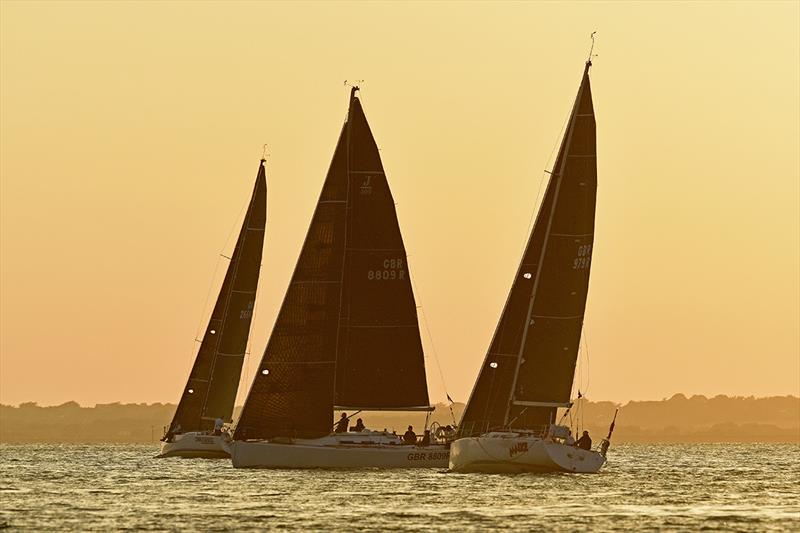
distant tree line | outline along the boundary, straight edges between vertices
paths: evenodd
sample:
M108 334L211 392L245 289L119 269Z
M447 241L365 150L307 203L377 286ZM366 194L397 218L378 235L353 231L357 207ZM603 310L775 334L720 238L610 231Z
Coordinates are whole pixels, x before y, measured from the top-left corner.
M660 401L632 401L620 406L611 402L594 402L584 399L578 401L564 417L564 422L576 429L586 429L598 439L606 433L615 410L620 408L613 440L617 442L800 442L800 398L793 396L768 397L764 398L716 396L711 398L678 394ZM0 405L0 443L30 442L101 442L140 443L158 441L175 410L175 404L99 404L93 407L83 407L73 401L57 406L42 407L33 402L15 406ZM368 428L402 432L409 423L421 430L427 415L418 413L363 413L355 416L362 417ZM427 422L447 425L460 418L464 405L460 403L437 405Z

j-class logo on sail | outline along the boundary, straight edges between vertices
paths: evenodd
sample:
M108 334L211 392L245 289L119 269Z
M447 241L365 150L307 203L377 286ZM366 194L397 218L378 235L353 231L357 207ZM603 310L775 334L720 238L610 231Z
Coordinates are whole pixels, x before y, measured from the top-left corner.
M360 194L363 195L372 195L371 176L367 175L364 180L360 187Z
M513 457L520 454L528 451L528 442L518 442L513 446L509 449L509 453L510 457Z

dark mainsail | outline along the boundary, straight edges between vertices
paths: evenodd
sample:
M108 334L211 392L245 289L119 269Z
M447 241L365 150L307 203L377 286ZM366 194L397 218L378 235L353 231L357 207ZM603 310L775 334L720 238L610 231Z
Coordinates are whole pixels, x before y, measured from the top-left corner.
M236 428L235 439L255 439L279 436L314 438L331 433L332 412L335 407L351 409L402 409L428 408L428 397L423 353L405 250L394 205L376 145L355 89L351 91L349 110L297 264L258 371Z
M266 181L264 159L260 165L251 199L219 294L187 383L170 427L173 431L179 426L184 431L211 430L217 417L230 423L241 373L252 318L261 263L266 215Z
M490 347L462 419L460 430L463 435L476 435L494 428L531 428L553 422L557 408L569 405L585 309L593 244L597 178L595 139L595 122L588 71L591 63L587 62L565 134L535 224Z

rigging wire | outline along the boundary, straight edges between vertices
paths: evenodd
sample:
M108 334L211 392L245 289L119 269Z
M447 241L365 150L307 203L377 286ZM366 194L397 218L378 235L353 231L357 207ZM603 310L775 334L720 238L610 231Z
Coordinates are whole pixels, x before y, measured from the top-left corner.
M213 289L216 285L215 281L217 278L219 267L221 263L222 254L219 254L216 259L213 273L211 279L208 284L207 292L201 308L201 314L197 321L197 325L196 332L189 351L188 360L189 372L191 373L194 359L197 351L196 344L202 342L202 338L200 338L200 331L208 321L204 321L209 300Z
M411 255L406 253L406 261L409 266L409 276L415 296L419 303L417 307L421 315L423 324L438 372L441 385L449 402L449 409L454 425L457 423L452 407L454 403L449 394L436 348L424 308L419 288L415 281L415 277L410 274L411 269L408 259Z
M543 184L547 181L545 177L553 174L549 171L544 169L541 174L536 197L530 214L528 226L525 234L527 238L523 240L522 250L519 254L520 259L517 264L521 265L531 237L536 218L541 208ZM566 114L559 132L555 139L553 146L546 160L545 168L555 163L554 156L561 140L564 136L572 114L571 111Z
M527 238L524 242L520 256L519 264L523 261L525 252L529 243L536 217L541 207L543 185L546 182L545 177L553 174L549 171L544 169L541 174L536 197L530 214L528 226L526 232ZM572 112L569 111L562 122L562 125L546 160L545 167L550 167L554 162L554 155L559 147L561 141L565 134ZM568 409L562 416L561 420L569 414L571 419L570 409Z
M561 127L549 154L546 160L545 170L542 171L536 197L530 216L526 235L530 238L535 218L539 211L542 198L542 191L544 183L546 182L545 177L552 174L551 172L546 169L555 163L554 156L566 131L569 122L571 117L571 111L566 114ZM525 241L522 253L523 254L528 245L528 241Z
M196 354L195 344L202 341L200 334L201 330L204 330L210 319L210 313L208 307L210 297L214 288L218 287L217 278L222 258L230 259L230 257L225 255L224 251L228 249L234 231L243 224L244 215L250 202L249 196L239 211L238 215L230 229L218 256L216 262L214 271L211 278L202 308L192 346L189 356L189 373L193 364L193 360Z
M595 35L598 31L593 31L590 36L591 42L590 50L587 58L587 62L591 62L592 54L595 43Z
M440 361L427 316L418 284L416 283L415 276L411 274L411 265L409 260L411 256L406 249L406 263L408 267L409 275L415 299L418 303L417 308L421 316L424 329L428 339L428 343L431 349L441 385L446 397L450 414L453 421L453 426L457 425L457 421L453 409L453 401L449 393L442 369ZM395 201L395 209L397 212L399 204ZM426 360L428 358L427 353L425 353ZM360 96L363 102L363 95ZM427 416L426 418L426 428L427 426ZM345 83L347 86L347 79Z
M590 377L589 354L589 348L587 328L585 321L584 322L583 330L584 352L584 357L586 365L586 384L584 388L584 395L588 393L590 382Z
M259 302L258 297L261 284L257 284L256 293L254 296L254 303L253 310L248 338L247 347L245 352L244 367L244 375L249 379L252 360L251 356L252 352L253 337L252 333L255 325L256 324L257 312L259 308ZM240 383L237 389L237 402L241 405L243 399L246 399L246 394L241 384L241 376L240 378ZM259 267L259 277L260 279L263 267L263 261ZM266 241L266 229L265 231L265 243Z
M254 304L244 361L244 375L249 379L252 360L251 356L252 352L253 337L252 332L256 323L257 313L259 306L259 291L263 290L263 283L257 283L254 298ZM266 211L263 246L262 244L262 251L267 248L267 239L269 226L268 221L270 211L268 207L269 197L268 193L266 199L267 204L265 207ZM237 403L241 400L243 395L246 400L246 393L244 393L240 378L240 383L237 389ZM271 154L267 153L268 144L263 144L262 162ZM263 256L259 266L259 279L260 281L264 265ZM266 163L265 165L265 175L266 173Z

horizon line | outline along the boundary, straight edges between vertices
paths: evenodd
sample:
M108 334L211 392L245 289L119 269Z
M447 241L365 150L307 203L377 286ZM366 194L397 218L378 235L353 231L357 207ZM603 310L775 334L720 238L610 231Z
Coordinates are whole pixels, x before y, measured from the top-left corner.
M632 403L663 402L682 399L688 401L695 399L711 400L716 399L735 399L756 400L782 398L787 398L800 400L800 394L779 394L760 396L752 395L736 395L718 394L711 396L700 394L687 395L683 393L675 393L671 396L658 399L647 399L641 400L631 399L622 402L610 400L594 400L584 396L573 401L577 402L582 400L592 403L609 403L621 407ZM36 401L24 401L15 405L0 402L0 407L20 408L24 405L31 405L41 408L58 407L74 404L81 408L94 408L101 406L117 405L122 406L142 406L171 405L176 406L178 402L127 402L117 401L104 403L98 402L91 405L84 405L74 399L58 404L52 404L46 405L40 404ZM433 403L434 406L443 405L450 403L444 399ZM451 403L466 405L466 401L455 401ZM241 408L244 404L236 404L233 409Z

